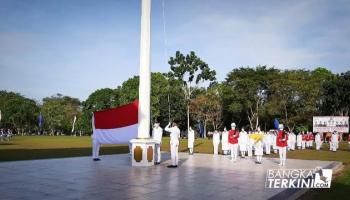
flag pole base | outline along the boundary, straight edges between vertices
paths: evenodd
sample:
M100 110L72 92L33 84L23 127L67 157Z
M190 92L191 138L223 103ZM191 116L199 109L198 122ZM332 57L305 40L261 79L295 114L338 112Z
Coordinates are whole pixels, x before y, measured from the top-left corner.
M134 139L130 140L130 142L132 145L132 154L131 158L132 166L140 167L144 167L153 166L154 164L154 157L155 141L152 139Z

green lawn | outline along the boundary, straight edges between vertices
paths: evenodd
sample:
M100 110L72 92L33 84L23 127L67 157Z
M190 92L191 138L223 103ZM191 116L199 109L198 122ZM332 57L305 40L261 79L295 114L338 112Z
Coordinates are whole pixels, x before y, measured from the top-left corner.
M64 136L16 136L9 142L0 142L0 161L30 160L33 159L58 158L64 157L85 156L91 156L91 138L86 136L82 137ZM300 199L342 199L349 195L350 187L350 152L348 149L348 145L345 141L340 144L340 149L335 153L328 150L329 148L328 144L323 145L323 150L319 151L313 150L299 150L287 153L287 158L291 158L311 160L318 160L341 161L345 165L344 169L336 178L332 183L331 189L311 190ZM103 145L101 149L101 155L112 154L128 153L128 145ZM213 153L212 142L211 140L203 139L196 139L195 146L195 152L204 153ZM164 136L162 148L163 151L169 151L169 138ZM183 152L187 152L187 140L185 139L180 141L180 146L179 150Z

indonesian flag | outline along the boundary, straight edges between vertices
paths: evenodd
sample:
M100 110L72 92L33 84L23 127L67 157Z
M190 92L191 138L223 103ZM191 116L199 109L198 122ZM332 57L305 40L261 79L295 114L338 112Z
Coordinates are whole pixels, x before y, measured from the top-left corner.
M92 138L101 144L128 144L130 140L137 137L138 127L138 100L133 101L135 102L125 105L119 107L101 111L94 112L93 120L92 125L93 123L93 133Z

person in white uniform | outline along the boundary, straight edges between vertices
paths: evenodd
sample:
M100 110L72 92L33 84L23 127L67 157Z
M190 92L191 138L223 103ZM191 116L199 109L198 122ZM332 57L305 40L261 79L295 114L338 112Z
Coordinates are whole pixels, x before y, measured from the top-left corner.
M255 148L256 162L257 164L261 164L262 163L263 149L263 140L258 140L255 144L254 146ZM260 135L264 134L260 131L260 128L258 128L257 134L262 134Z
M223 133L222 131L221 145L222 143L222 153L223 155L227 155L229 150L228 136L228 132L225 126Z
M160 164L161 160L161 149L160 151L162 141L163 129L161 128L159 123L155 123L154 126L152 134L153 140L155 140L155 158L156 162L155 163L156 165Z
M241 157L244 158L245 158L247 150L247 146L249 145L248 142L249 144L249 139L247 133L244 129L243 127L240 133L239 142L239 148L241 153Z
M271 152L271 147L272 139L270 133L266 133L264 136L264 137L265 152L268 156Z
M193 129L192 128L192 127L189 128L188 139L188 144L189 154L192 155L193 155L194 149L195 133Z
M100 145L100 144L94 136L94 134L91 135L92 141L92 155L93 161L100 161L99 155Z
M301 132L299 133L298 134L296 137L297 148L300 149L301 149L302 145L302 133Z
M253 147L255 143L255 140L250 137L251 133L252 134L249 130L248 137L248 142L247 149L248 157L252 157L253 155Z
M334 131L331 137L331 150L334 152L338 151L337 150L338 145L339 141L339 139L338 141L339 137L336 131Z
M165 127L165 131L170 132L170 147L171 155L172 165L168 166L170 168L176 168L178 165L178 150L180 134L180 130L175 122L170 123L169 121L169 124ZM171 127L169 126L172 125Z
M291 134L291 139L292 141L291 146L291 150L295 151L293 150L295 150L296 142L296 135L293 131Z
M214 155L218 155L218 150L220 142L220 134L216 129L213 134L213 141Z
M316 150L320 150L322 145L322 141L321 136L319 132L317 132L317 134L315 136Z

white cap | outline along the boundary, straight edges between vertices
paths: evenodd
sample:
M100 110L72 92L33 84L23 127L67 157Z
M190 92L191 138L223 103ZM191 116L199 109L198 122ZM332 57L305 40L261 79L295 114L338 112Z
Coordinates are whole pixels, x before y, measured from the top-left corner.
M283 129L284 128L283 124L279 124L279 129Z
M231 127L236 127L236 124L235 123L231 123Z

